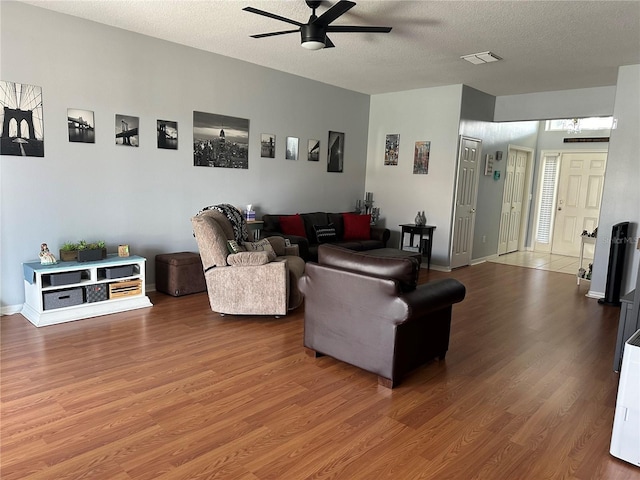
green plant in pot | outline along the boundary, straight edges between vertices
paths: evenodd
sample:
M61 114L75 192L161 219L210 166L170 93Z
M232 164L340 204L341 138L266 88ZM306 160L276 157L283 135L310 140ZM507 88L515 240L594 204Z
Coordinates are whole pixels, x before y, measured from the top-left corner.
M80 240L78 243L69 242L65 242L60 249L60 259L63 261L76 261L80 262L100 260L106 258L106 249L104 240L90 243L84 240Z
M61 261L77 261L78 244L73 242L65 242L60 248L60 253L59 257Z

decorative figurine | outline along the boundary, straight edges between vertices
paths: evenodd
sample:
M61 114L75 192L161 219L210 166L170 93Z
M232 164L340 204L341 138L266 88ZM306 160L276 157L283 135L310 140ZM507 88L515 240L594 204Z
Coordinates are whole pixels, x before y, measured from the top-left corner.
M39 255L41 263L41 264L46 265L52 265L57 263L57 262L53 254L50 252L46 243L42 243L41 246L41 250Z

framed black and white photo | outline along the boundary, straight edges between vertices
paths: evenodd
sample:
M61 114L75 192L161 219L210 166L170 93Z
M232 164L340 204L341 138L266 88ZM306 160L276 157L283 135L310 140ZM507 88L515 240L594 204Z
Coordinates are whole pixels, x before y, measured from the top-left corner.
M299 140L297 137L286 137L286 153L285 158L288 160L298 160L298 156Z
M263 133L261 136L261 158L275 158L276 142L276 136L272 134Z
M430 141L419 141L415 143L414 157L413 172L415 174L428 174L429 163L430 149Z
M0 140L0 154L6 155L44 157L43 113L42 88L38 86L4 81L0 81L0 123L2 127L2 136Z
M157 148L178 150L178 125L176 121L157 120Z
M343 172L345 134L340 132L329 131L328 144L328 153L327 172Z
M194 166L248 169L249 147L249 120L241 118L203 112L193 111L193 132Z
M320 140L308 139L307 156L307 161L319 161L320 151Z
M67 108L67 115L69 142L91 143L95 143L95 133L94 112L89 110Z
M116 145L121 145L137 147L139 146L139 117L119 114L115 114L115 139Z
M387 134L386 137L385 146L384 165L388 165L397 166L398 162L399 140L400 134Z

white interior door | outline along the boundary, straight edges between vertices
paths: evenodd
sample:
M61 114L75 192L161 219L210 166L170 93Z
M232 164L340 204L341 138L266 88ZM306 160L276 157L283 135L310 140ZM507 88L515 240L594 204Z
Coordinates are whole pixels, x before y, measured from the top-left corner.
M505 168L505 179L501 214L500 221L498 255L517 251L519 248L522 224L525 187L525 182L527 175L527 168L530 152L514 148L509 148L507 162Z
M552 245L552 253L556 254L579 257L580 249L580 235L585 230L592 232L598 225L607 156L607 152L577 152L575 153L565 153L561 155L560 170Z
M452 236L451 269L471 264L471 252L472 248L477 194L481 140L462 136L460 143L456 189L456 196Z

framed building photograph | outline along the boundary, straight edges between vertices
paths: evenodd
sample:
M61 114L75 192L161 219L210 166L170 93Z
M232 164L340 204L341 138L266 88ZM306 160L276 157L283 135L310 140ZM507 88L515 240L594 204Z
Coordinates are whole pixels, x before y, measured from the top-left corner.
M328 142L328 153L327 172L343 172L344 155L345 135L344 133L340 132L329 131Z
M276 136L272 134L264 133L261 136L261 158L275 158L276 142Z
M67 115L69 142L91 143L95 143L95 133L94 112L88 110L68 108Z
M157 120L157 148L164 149L169 149L178 150L178 125L176 121Z
M298 156L299 140L297 137L286 137L286 151L285 158L288 160L298 160Z
M139 117L119 114L115 114L115 139L116 145L122 145L135 147L139 147Z
M414 155L413 174L428 174L429 163L430 147L430 141L419 141L415 143Z
M388 165L397 166L398 162L399 140L400 134L386 134L385 147L384 165Z
M307 161L319 161L320 151L320 140L308 139L307 156Z
M249 120L241 118L203 112L193 111L193 132L194 166L230 168L248 169L249 147Z
M2 135L0 139L0 154L6 155L44 157L43 113L42 88L38 86L4 81L0 81L0 125L2 125Z

